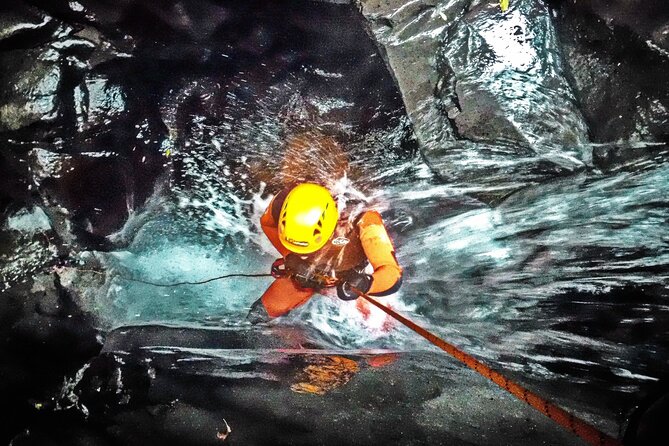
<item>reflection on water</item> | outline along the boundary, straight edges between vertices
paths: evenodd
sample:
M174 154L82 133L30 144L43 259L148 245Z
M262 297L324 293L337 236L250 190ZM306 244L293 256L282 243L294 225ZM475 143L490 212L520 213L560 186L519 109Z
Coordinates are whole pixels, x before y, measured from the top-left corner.
M515 146L510 138L477 144L474 139L452 147L431 147L431 158L450 158L460 173L477 170L477 175L459 175L456 183L435 175L417 152L410 125L396 91L375 49L361 44L359 58L371 66L322 60L293 67L286 76L258 63L255 71L233 73L227 85L203 79L179 82L158 107L169 136L162 144L171 166L169 185L156 193L142 212L132 216L116 240L128 242L122 250L95 254L109 270L105 287L96 294L103 317L110 326L158 322L211 327L242 325L248 309L269 284L270 279L233 279L164 289L126 280L130 277L161 283L202 280L227 273L266 273L277 254L259 230L258 220L274 193L287 182L311 179L327 183L347 211L372 207L382 211L405 271L403 288L384 302L497 368L521 374L526 378L582 384L604 399L634 392L641 383L657 380L667 367L669 310L669 163L642 156L622 169L602 173L590 167L574 174L589 158L584 125L568 90L559 100L544 87L540 71L551 68L538 63L556 55L539 53L527 42L516 41L519 51L495 41L495 36L528 24L514 9L504 22L470 24L490 46L490 78L480 80L478 71L463 59L459 82L490 83L488 91L509 96L504 113L522 115L526 146ZM324 348L423 349L430 346L379 312L325 293L269 327L292 327L310 343ZM561 158L567 173L558 180L547 181L543 164L536 168L537 155ZM574 143L568 148L540 137L555 133ZM199 106L184 107L184 98L196 95ZM494 175L480 177L481 167L493 166ZM531 34L532 39L555 39L550 28L543 36ZM301 144L309 150L290 151Z
M529 373L554 377L573 368L605 367L620 378L653 379L660 365L639 352L662 345L631 345L639 342L660 343L667 312L666 291L669 257L665 226L669 216L667 193L668 164L631 166L624 171L604 175L592 172L517 191L493 208L471 197L471 191L482 192L476 184L452 186L435 179L417 156L407 158L397 147L407 133L401 120L366 135L346 135L343 145L353 170L365 172L339 181L340 191L352 204L375 207L383 212L398 249L398 258L406 270L403 290L386 301L395 308L408 313L477 355L504 362L505 368L524 370L529 362L535 365ZM107 261L119 271L155 281L197 280L231 272L264 272L276 255L261 234L256 222L272 195L266 182L281 169L284 108L267 109L248 121L246 131L201 123L185 148L174 156L181 173L141 229L134 228L133 241L126 252L111 253ZM170 289L156 289L115 279L107 297L113 300L117 312L111 317L115 324L163 321L203 324L237 323L269 282L265 279L247 279ZM281 322L315 328L311 336L325 344L374 347L401 344L412 347L425 346L408 332L389 329L384 316L372 309L371 316L331 296L319 296ZM638 300L610 290L646 284L653 293L638 293ZM333 133L333 125L304 121L320 131ZM631 335L638 330L649 333L643 340ZM314 159L313 167L328 166ZM252 145L253 151L234 150Z

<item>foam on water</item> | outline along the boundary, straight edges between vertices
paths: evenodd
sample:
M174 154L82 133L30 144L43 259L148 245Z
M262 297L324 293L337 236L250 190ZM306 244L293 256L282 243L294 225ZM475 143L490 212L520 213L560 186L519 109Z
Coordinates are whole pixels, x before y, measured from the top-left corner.
M344 118L352 111L348 100L330 96L319 97L299 94L302 83L291 77L280 87L275 86L250 98L228 94L227 108L216 121L193 115L188 134L181 135L174 119L165 119L174 138L173 174L168 188L161 190L144 211L133 216L117 239L126 241L125 248L103 255L110 274L100 308L115 325L161 322L174 325L225 326L242 324L250 305L260 297L272 279L232 279L166 289L124 280L128 276L154 282L196 281L230 273L265 273L278 254L259 228L259 220L274 194L291 182L317 179L334 191L340 208L354 214L370 207L382 212L405 273L401 292L380 300L463 349L502 367L544 379L566 379L576 383L592 382L583 374L607 372L623 381L656 374L658 361L645 355L643 345L618 333L654 332L667 313L665 301L618 302L608 294L628 284L667 285L669 258L666 232L668 165L646 159L615 173L585 172L515 191L508 197L514 177L501 186L495 182L446 182L435 176L417 155L399 156L401 142L407 140L407 120L390 120L386 128L360 131ZM361 348L427 349L432 347L373 307L361 308L359 302L342 302L329 291L268 325L271 331L291 326L313 344L327 348ZM285 146L290 137L310 139L316 133L337 141L311 144L305 153ZM468 163L493 163L485 152L471 151ZM511 167L532 161L521 156L503 160ZM335 161L342 156L348 160L345 170ZM285 159L300 161L286 168ZM615 330L607 328L609 319L615 321ZM175 111L166 103L168 118ZM616 388L632 389L623 382Z
M129 281L126 276L150 282L167 284L185 281L197 282L222 275L247 272L254 273L261 258L257 252L242 253L233 251L225 253L215 252L204 246L178 243L167 246L160 246L153 250L136 253L128 252L114 252L107 257L107 266L114 272L120 272L111 281L107 297L113 304L113 318L117 324L163 322L201 323L206 325L217 324L226 319L244 313L270 282L265 278L231 278L198 285L183 285L172 287L158 287L148 284Z
M8 218L6 224L7 229L34 234L40 232L51 230L51 224L48 217L40 207L35 207L31 209L23 209Z
M343 152L332 157L326 150L310 151L307 159L300 160L306 154L282 146L287 133L312 135L348 134L349 125L333 126L308 113L309 104L326 103L328 113L337 108L348 108L350 104L336 98L292 97L287 104L275 104L274 92L266 98L256 97L253 107L234 95L228 97L231 115L214 124L194 116L190 137L180 146L174 140L173 175L168 187L158 192L142 213L134 215L115 240L126 240L127 248L102 255L109 277L103 300L110 310L104 312L113 325L159 323L175 325L222 326L243 324L248 310L271 282L271 278L232 278L199 285L159 287L127 280L133 278L156 283L192 282L232 273L265 273L279 254L263 234L258 221L280 185L312 178L322 181L333 193L340 211L354 215L371 206L383 211L389 207L379 183L398 180L398 176L412 168L411 163L401 162L399 167L390 166L383 152L398 141L397 132L406 132L406 122L398 122L396 127L352 139L337 149ZM323 345L342 347L372 347L386 344L396 347L403 336L380 310L340 301L331 290L325 295L316 295L305 305L270 325L296 324L307 327L313 338ZM404 303L401 293L383 299L396 310L410 311L412 307ZM284 168L285 159L299 160L309 171ZM348 157L350 169L339 170L335 156ZM248 113L242 120L236 117L240 109ZM295 128L290 125L297 119L301 123ZM386 165L392 172L379 168ZM176 135L178 128L169 133Z

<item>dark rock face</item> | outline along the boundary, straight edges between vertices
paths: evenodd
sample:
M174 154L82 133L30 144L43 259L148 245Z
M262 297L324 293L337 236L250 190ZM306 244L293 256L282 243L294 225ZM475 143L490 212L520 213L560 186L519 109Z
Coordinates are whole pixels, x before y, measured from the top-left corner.
M77 128L78 132L85 132L120 119L127 114L127 94L122 87L117 84L112 83L108 78L100 75L88 75L81 84L76 87L74 92L75 108L77 119Z
M556 9L556 23L568 68L581 109L587 121L591 140L596 143L630 142L665 142L669 140L669 93L667 73L669 69L669 56L654 50L643 40L623 26L616 26L592 14L585 14L568 3Z
M30 50L19 50L0 53L0 63L4 68L0 77L2 88L0 97L0 131L17 130L37 122L48 122L53 121L58 117L59 107L58 93L62 80L62 72L59 61L60 57L56 49L45 47L40 49Z
M578 11L595 14L611 25L622 26L628 28L638 35L643 40L650 40L652 44L659 46L663 50L669 51L669 10L665 1L661 0L585 0L576 2L568 2Z
M647 445L648 446L660 446L664 444L669 434L669 427L666 422L669 412L669 393L666 381L656 386L646 399L641 403L631 415L625 434L624 440L626 445L635 446Z
M10 39L19 37L23 34L28 33L34 33L44 29L52 24L53 18L34 8L28 7L18 2L12 2L8 5L3 5L3 12L0 18L0 42Z
M604 172L610 172L618 170L630 169L640 169L652 163L661 163L669 160L669 146L666 144L659 143L657 144L643 144L636 146L628 144L607 144L599 145L593 148L593 165Z
M11 1L0 6L0 181L0 211L2 215L0 262L2 301L0 308L0 388L4 418L0 426L0 443L6 444L28 426L28 419L39 425L45 413L52 410L65 377L74 375L77 369L100 350L99 321L81 309L82 297L62 284L60 277L39 272L71 262L73 251L84 248L104 248L110 244L106 236L122 227L131 211L139 207L154 190L155 180L163 170L164 156L154 149L160 128L137 141L135 123L148 120L129 104L126 79L118 75L118 67L131 57L132 39L112 33L109 37L95 27L77 2L49 2L52 10L40 8L38 3ZM54 423L38 441L41 445L61 441L65 444L93 444L99 436L88 429L59 430L60 413L45 423Z
M10 209L7 213L7 218L3 223L0 233L0 292L4 292L17 283L23 282L29 279L31 275L48 265L52 265L65 252L59 251L60 241L43 209L37 206L18 209Z
M34 8L19 2L12 2L12 8L0 10L0 38L0 60L4 68L0 76L0 133L10 131L14 132L38 123L43 124L39 130L47 135L55 133L47 124L66 124L72 117L72 88L85 72L104 62L126 55L94 28L79 24L67 25ZM33 126L28 136L33 140L40 135Z
M560 54L548 9L535 2L521 2L504 14L496 5L481 6L473 5L456 23L449 27L442 47L444 87L439 93L447 109L452 110L458 134L463 138L477 142L507 142L523 149L540 153L547 147L577 148L586 141L586 131L562 69ZM452 109L459 103L460 113Z
M81 376L77 376L67 394L63 395L64 400L59 403L63 405L76 405L95 421L99 420L103 421L108 418L117 414L120 409L132 409L146 405L152 370L147 363L123 360L123 355L118 356L108 353L104 353L92 359L80 372Z
M63 34L71 30L69 26L53 17L41 9L35 7L26 2L18 0L7 0L0 5L0 48L30 48Z
M662 1L621 1L547 2L551 9L538 2L515 1L505 14L494 4L463 0L454 2L424 1L405 6L403 2L383 1L360 1L361 7L399 85L423 153L433 170L451 181L503 185L506 177L516 179L506 185L513 188L572 172L591 163L589 143L628 143L666 142L669 122L668 54L664 48L669 31L669 10Z
M3 396L0 406L5 420L0 426L0 441L5 444L24 429L28 418L40 419L42 413L53 408L52 396L58 393L65 377L73 375L82 363L100 351L99 333L93 328L94 320L90 315L82 313L70 294L60 283L59 277L44 275L37 278L32 282L17 286L2 294L2 304L0 308L0 354L3 359L0 369L0 391Z
M3 177L3 202L36 202L43 206L60 238L75 245L103 248L108 244L105 237L121 228L131 211L140 206L154 190L156 179L163 169L164 157L155 149L160 143L160 126L153 125L150 134L145 127L143 139L136 138L139 122L152 120L140 114L135 104L129 104L126 79L118 72L130 55L124 51L132 49L131 40L113 36L109 39L85 21L68 26L31 6L16 1L15 8L0 11L6 37L0 46L0 64L4 67L0 74L0 141L7 164L2 164L8 175ZM136 170L142 170L142 175L133 175Z
M147 149L139 148L125 156L114 151L85 153L72 155L56 154L46 150L36 149L29 154L35 181L42 195L46 209L58 232L65 239L83 246L105 249L109 244L105 237L119 230L126 221L130 211L142 205L147 198L154 192L154 178L159 175L163 165L162 159Z

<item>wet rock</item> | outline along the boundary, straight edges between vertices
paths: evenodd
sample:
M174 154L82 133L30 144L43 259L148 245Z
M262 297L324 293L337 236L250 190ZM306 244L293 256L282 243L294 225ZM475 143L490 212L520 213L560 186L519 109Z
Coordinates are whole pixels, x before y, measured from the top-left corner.
M41 419L44 410L50 405L51 397L57 395L65 377L74 374L80 365L99 352L100 344L97 331L94 327L94 319L74 304L69 291L61 286L58 277L45 275L38 277L36 282L17 285L2 294L3 302L0 306L0 354L3 359L0 369L0 392L3 396L0 406L3 414L3 421L0 425L0 442L7 444L11 438L18 434L30 423Z
M164 158L161 154L139 148L128 155L121 154L113 151L101 152L86 152L78 154L62 154L40 149L33 149L29 154L35 184L43 198L45 211L49 216L57 233L65 240L83 247L91 247L104 250L110 248L110 242L106 237L120 229L126 221L131 211L141 206L154 191L159 175L163 170Z
M142 426L148 428L152 438L151 442L173 442L177 444L209 445L214 446L224 444L219 435L220 431L225 431L225 424L222 417L215 410L197 407L177 400L172 403L152 406L145 409L151 414L150 418L140 413L126 412L117 417L117 425L109 429L117 441L124 444L137 444L137 438L146 438Z
M51 225L46 215L42 209L38 207L31 209L24 209L9 217L6 224L7 229L16 231L34 233L41 231L44 232L51 229Z
M261 348L299 348L299 344L293 343L287 345L287 340L274 334L270 335L250 329L212 330L180 327L169 327L157 325L143 325L139 326L117 328L108 333L103 351L110 353L121 351L126 351L135 354L156 345L163 345L167 346L176 345L186 348L196 349L205 348L212 345L217 345L225 349L242 349L251 350Z
M657 446L664 445L669 435L669 427L666 422L669 412L669 387L666 380L660 382L651 389L648 394L639 404L632 413L626 427L624 439L624 444L631 446Z
M505 141L531 150L539 154L554 147L576 150L587 141L586 130L572 93L564 75L557 41L548 10L534 2L519 1L505 13L500 12L498 5L472 5L463 17L447 30L443 47L443 86L438 93L447 109L457 106L461 111L453 118L460 136L469 140L487 142Z
M581 13L594 13L610 25L622 26L630 29L651 47L657 46L656 51L666 51L665 55L669 57L669 9L665 0L586 0L575 2L568 2L570 7Z
M20 206L21 204L30 202L32 193L31 188L30 173L27 165L24 161L22 155L12 150L0 150L0 211L4 212L10 207Z
M0 54L0 66L6 67L0 73L0 131L16 130L38 122L53 122L58 117L60 101L58 95L63 73L60 64L60 55L55 49L46 46L38 49L9 51Z
M134 46L134 42L130 36L125 35L119 38L112 39L102 33L94 27L86 26L72 35L78 38L84 39L92 44L95 48L93 52L87 59L89 67L94 68L99 65L117 58L127 58L131 57Z
M669 159L669 146L660 143L656 144L606 144L593 147L593 165L604 172L609 172L624 169L638 170L647 167L651 168Z
M35 4L57 17L66 21L90 25L103 31L103 33L114 39L123 38L123 34L162 36L166 33L177 34L188 40L203 41L211 37L230 17L230 8L210 0L166 0L148 3L135 0L108 1L90 0L82 0L67 2L54 2L47 0L32 0Z
M534 1L516 1L506 13L502 13L497 4L462 0L454 2L420 1L405 7L404 2L386 1L361 1L362 8L397 80L425 159L437 173L450 180L516 187L526 181L535 181L581 169L589 158L583 147L587 142L587 130L564 72L548 8Z
M170 139L170 145L183 148L187 140L193 137L192 131L197 131L197 122L201 116L218 120L222 118L227 92L216 79L210 78L186 80L163 97L160 107L162 121L167 128Z
M3 44L12 50L0 53L0 64L6 68L0 75L0 132L19 130L39 123L43 125L40 132L30 131L25 138L32 140L57 132L56 125L64 125L66 129L74 127L70 120L88 121L88 113L100 115L99 109L118 107L119 93L108 86L100 86L99 80L94 76L84 79L84 74L96 67L114 59L131 57L132 42L119 41L118 45L94 28L73 23L72 27L65 25L43 36L39 44L13 38ZM88 97L89 91L92 104L83 103ZM72 90L79 83L77 90ZM100 98L105 93L107 98Z
M192 0L184 1L168 2L168 5L155 3L144 3L143 5L152 15L174 31L181 32L187 35L192 39L196 41L203 41L209 39L219 27L228 21L233 13L230 8L213 1L207 0Z
M78 426L71 421L71 417L63 416L52 416L42 424L33 426L32 428L14 437L11 442L11 446L111 446L112 444L103 433L97 431L93 428L85 426Z
M70 291L64 288L57 275L51 278L54 286L47 288L41 288L37 286L26 301L28 306L24 309L24 316L11 327L12 332L10 338L27 344L39 350L49 345L54 351L48 354L56 356L70 344L80 346L85 352L98 351L97 331L92 327L94 319L79 308L74 301Z
M103 418L111 416L122 408L126 410L145 403L150 383L150 369L146 364L136 361L125 362L122 356L117 356L113 354L102 354L94 359L83 368L83 372L72 388L64 397L70 401L60 404L74 404L81 408L88 415L95 418Z
M63 2L54 2L50 0L31 0L31 2L43 10L68 22L84 23L93 25L102 29L107 33L113 34L118 32L118 27L125 18L131 5L136 2L133 0L106 1L94 0L83 0Z
M666 142L669 138L669 91L666 87L668 81L669 57L656 52L626 28L612 25L593 15L583 14L569 3L560 7L556 12L556 23L566 62L579 103L588 124L590 136L593 142L608 143L620 141L641 142Z
M232 347L233 351L202 345L193 351L174 343L174 349L148 341L147 348L122 355L125 363L145 361L147 355L155 369L146 402L138 407L119 406L120 411L107 421L106 430L117 443L130 445L189 444L221 444L221 434L232 429L225 441L234 444L256 445L271 444L305 444L337 445L343 443L364 445L381 444L464 444L479 445L502 444L538 444L563 445L574 444L575 438L532 409L474 373L458 366L446 356L416 352L396 355L396 360L371 366L373 356L355 351L340 357L327 351L304 353L272 349L249 350ZM330 364L333 358L357 365L349 380L324 395L297 392L293 385L308 370L316 371L323 363ZM337 378L338 370L325 366L323 375ZM221 339L226 342L227 330ZM134 331L133 326L123 330Z
M74 64L78 68L83 70L89 68L85 61L92 53L95 49L95 45L87 39L69 36L52 42L51 47L58 51L70 64Z
M466 1L458 1L452 8L448 8L436 1L426 1L414 2L405 6L403 1L360 1L362 12L369 22L372 32L401 91L405 106L412 121L419 140L424 147L433 140L438 141L451 136L450 127L447 115L442 113L434 96L434 90L439 79L435 59L440 47L438 37L443 34L447 23L451 22L461 15Z
M22 37L26 34L32 34L37 33L51 27L54 22L53 18L40 11L35 8L30 7L20 2L10 1L6 5L3 1L3 4L0 8L0 42L10 39L14 39Z
M110 81L107 77L100 75L89 74L79 86L75 87L74 94L77 128L78 132L85 132L97 127L108 126L128 114L126 91L121 86Z
M31 292L37 301L36 308L37 313L44 316L68 316L64 314L66 305L57 285L52 277L47 275L41 275L34 278Z
M1 228L0 235L0 291L5 291L17 283L23 282L30 278L33 273L55 260L59 253L57 241L49 220L42 208L35 206L20 209L12 213L8 213L7 218Z

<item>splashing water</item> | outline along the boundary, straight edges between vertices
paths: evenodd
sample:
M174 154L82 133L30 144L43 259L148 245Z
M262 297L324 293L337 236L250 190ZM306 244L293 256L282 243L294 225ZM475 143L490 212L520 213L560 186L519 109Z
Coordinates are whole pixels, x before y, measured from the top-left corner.
M111 325L162 323L181 325L214 326L243 324L249 308L262 294L272 279L233 278L196 286L188 285L164 289L126 280L130 277L160 283L201 280L229 273L264 273L278 254L259 228L260 217L279 188L301 181L317 181L327 186L336 198L340 211L355 214L369 207L387 209L379 186L393 174L383 169L389 152L399 159L400 144L407 131L406 121L394 119L388 128L370 131L363 138L350 131L350 125L328 122L324 117L337 108L348 108L352 104L327 97L304 97L293 92L286 104L278 103L271 88L266 96L253 98L254 104L229 94L228 111L219 122L211 123L201 116L193 116L189 137L178 147L176 130L169 132L175 136L170 185L158 193L142 214L134 215L115 239L130 241L126 249L101 255L110 275L102 300L113 308L104 315ZM363 308L341 301L330 291L325 297L317 295L308 303L277 323L308 327L317 341L332 345L368 347L376 341L397 344L397 339L390 339L391 326L385 315L375 308ZM387 300L394 308L410 310L398 293ZM412 169L411 162L403 161L396 173ZM281 91L294 89L297 82L288 79ZM238 118L240 110L254 110L242 119Z
M555 312L570 299L565 293L604 290L632 283L666 284L667 256L666 237L659 227L667 218L665 204L666 167L602 175L581 175L517 193L493 209L470 195L491 190L465 184L447 185L434 178L427 167L417 159L387 159L382 150L395 142L404 128L400 125L356 140L350 137L345 151L350 160L350 170L361 169L366 173L354 179L349 173L328 181L341 206L357 210L370 206L382 211L397 246L399 260L405 269L405 283L401 292L385 300L388 304L423 321L462 346L486 358L508 357L507 366L522 368L528 360L541 363L574 362L581 346L593 342L585 336L562 332L564 324L577 324L581 316L575 313L546 324L546 311ZM177 155L182 171L158 206L147 209L140 230L129 223L133 241L125 251L110 254L107 261L112 270L158 282L193 281L234 272L265 272L277 254L259 229L258 220L271 199L271 185L278 180L254 173L254 166L264 161L266 171L281 176L280 114L266 107L246 123L257 131L238 131L229 138L229 127L199 124L196 137L189 141L188 150ZM240 324L247 310L269 284L270 279L240 279L166 289L131 283L119 277L112 280L106 297L114 303L113 324L160 322L179 324ZM363 311L330 295L316 297L280 322L308 328L313 338L328 345L365 347L415 345L413 336L402 330L396 330L379 310ZM604 362L617 367L624 366L644 374L648 372L609 340L603 340ZM536 352L550 349L574 352L561 359L550 359ZM326 163L311 162L318 175L327 176ZM647 302L629 306L625 312L647 311ZM254 153L236 154L235 147L256 147ZM534 368L541 376L549 373L546 368ZM627 324L647 323L632 317ZM666 307L658 306L654 312L664 312ZM509 359L510 350L518 353Z
M304 76L320 76L326 82L344 82L330 71L314 67L244 96L228 85L225 105L216 119L193 113L187 126L176 123L178 102L165 101L162 108L174 151L170 181L139 214L134 215L115 239L127 241L125 249L99 255L108 269L108 279L97 305L111 326L157 323L213 327L244 326L246 313L272 279L231 279L195 286L160 288L125 280L126 276L157 282L198 281L226 273L265 273L278 255L262 233L258 221L274 194L287 184L308 180L322 182L335 194L340 208L355 213L367 208L379 209L396 244L398 260L405 270L401 291L383 301L472 354L528 379L561 380L582 385L607 400L637 391L640 382L659 378L668 346L662 327L668 322L669 246L665 228L669 217L667 157L649 158L603 173L589 168L537 186L537 176L524 174L523 164L538 158L525 156L525 148L504 161L506 167L485 179L462 175L450 183L435 175L417 154L403 109L377 111L382 125L364 126L359 115L349 119L357 107L356 97L344 97L344 90L328 94L305 88ZM426 343L373 308L363 308L357 303L340 301L329 291L269 325L299 332L310 342L323 347L409 349L430 348ZM485 150L472 150L467 156L468 167L492 163ZM545 103L551 96L527 87L528 103ZM549 123L565 135L572 131L570 121Z

